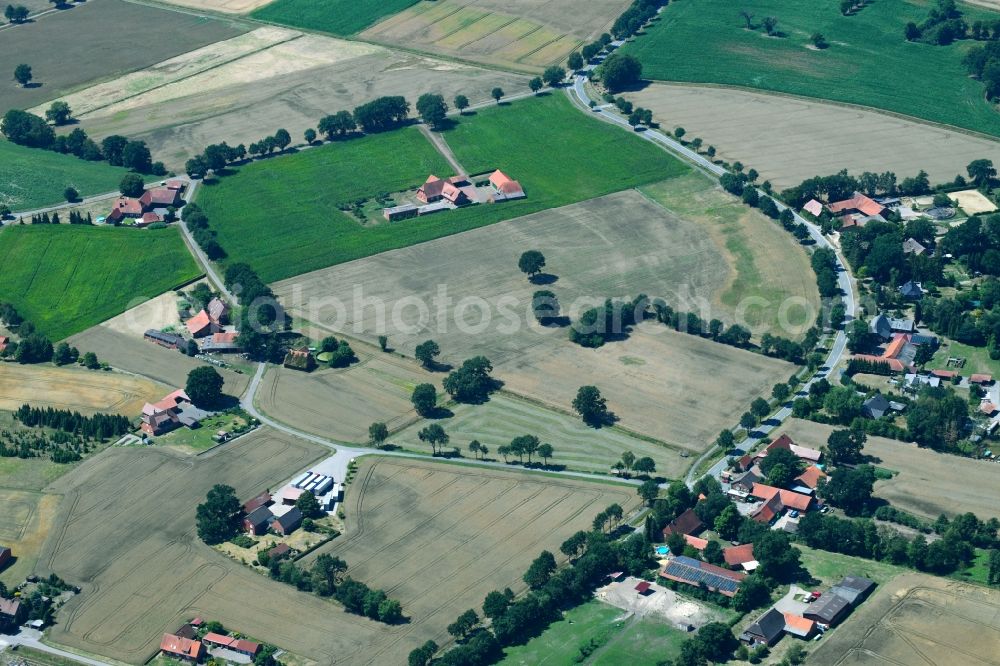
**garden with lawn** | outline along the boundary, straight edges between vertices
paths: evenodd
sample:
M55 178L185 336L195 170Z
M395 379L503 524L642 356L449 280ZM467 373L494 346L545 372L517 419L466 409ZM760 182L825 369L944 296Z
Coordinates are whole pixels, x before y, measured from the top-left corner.
M251 17L261 20L299 28L326 32L339 36L348 36L361 31L382 19L404 10L420 1L418 0L276 0L252 12Z
M497 106L458 118L454 126L442 134L461 163L472 175L499 168L524 185L526 199L498 204L481 204L392 223L369 219L364 223L341 209L359 201L418 187L431 173L445 178L454 172L426 138L414 127L333 143L293 154L255 162L200 188L197 197L231 262L249 262L266 283L559 206L687 173L688 168L655 145L578 112L562 94L552 94Z
M0 229L0 262L3 278L0 282L0 302L11 302L26 320L33 322L39 331L55 342L111 318L140 303L196 278L200 273L177 228L144 231L120 228L60 225L14 225Z
M73 156L45 150L20 146L0 139L0 205L5 205L15 212L31 210L65 202L64 193L67 187L73 186L82 197L116 191L122 177L128 170L111 166L106 163L85 161Z
M866 106L1000 136L1000 113L985 99L983 83L970 78L961 62L968 49L984 43L965 39L946 46L906 41L903 34L907 22L923 23L933 3L916 0L866 3L845 17L836 2L822 3L787 0L757 0L742 5L723 0L701 0L697 3L671 2L648 30L622 49L642 60L644 77L657 80L723 84L780 92ZM1000 13L960 3L963 20L971 26L978 19L990 23L1000 18ZM771 37L764 28L764 18L776 18ZM812 37L818 33L825 39L826 48L817 48ZM749 30L743 12L751 14Z

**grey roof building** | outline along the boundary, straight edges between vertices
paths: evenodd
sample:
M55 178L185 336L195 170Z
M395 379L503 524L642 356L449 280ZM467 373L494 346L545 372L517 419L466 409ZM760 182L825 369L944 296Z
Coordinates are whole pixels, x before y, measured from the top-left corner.
M841 582L834 586L830 591L837 595L846 599L851 606L855 606L866 598L875 587L874 581L866 578L854 576L848 576L843 578Z
M741 641L751 644L762 644L771 646L781 638L786 625L784 614L772 607L754 622L746 627L744 631L740 636Z
M879 419L892 409L890 403L882 394L875 394L863 403L863 413L868 417L874 419Z
M832 626L841 620L851 608L850 602L842 596L835 594L832 590L828 590L821 595L816 601L809 605L804 614L806 618L828 626Z

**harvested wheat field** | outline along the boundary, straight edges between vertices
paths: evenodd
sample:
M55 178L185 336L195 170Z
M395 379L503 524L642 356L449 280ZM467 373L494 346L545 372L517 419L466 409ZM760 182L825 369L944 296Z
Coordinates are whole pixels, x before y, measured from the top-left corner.
M15 561L0 572L0 582L12 587L20 583L33 571L40 551L52 525L59 502L59 497L36 492L3 488L0 491L0 543L12 549Z
M104 324L90 328L68 339L69 344L76 346L83 352L94 351L100 360L108 363L114 368L154 380L173 389L185 386L189 371L206 364L176 350L170 350L144 340L141 334L120 332ZM219 372L226 381L223 390L227 395L240 396L249 384L249 377L231 370L219 368ZM162 398L162 393L155 398Z
M271 0L164 0L170 4L194 9L211 11L226 14L246 14L273 1Z
M950 517L970 511L983 520L993 517L1000 518L1000 491L997 484L1000 468L997 464L938 452L912 444L886 438L869 436L862 452L878 459L877 465L899 473L891 479L876 481L875 495L888 501L894 506L932 520L944 513ZM822 447L835 427L791 418L782 429L797 442L807 446Z
M845 168L851 173L893 171L899 179L914 175L921 169L927 171L932 183L951 181L957 173L967 177L965 167L974 159L987 158L1000 163L1000 142L954 130L870 110L791 97L724 88L683 85L653 84L628 96L636 105L652 109L656 120L665 128L685 127L687 140L697 137L718 150L717 157L731 161L739 160L761 172L761 180L768 179L779 189L792 186L811 176L833 174Z
M507 390L568 411L579 387L591 384L597 386L624 428L697 453L706 449L722 429L731 427L756 397L769 397L773 384L787 380L798 368L793 364L675 331L659 324L647 323L636 327L627 340L609 343L597 349L587 349L567 342L551 347L537 345L501 366L497 374L506 384Z
M403 663L408 652L430 638L443 645L449 637L444 628L468 607L479 608L486 593L509 586L516 591L525 589L520 578L531 561L543 550L557 553L560 543L577 530L590 528L593 517L612 503L620 503L628 513L636 503L634 488L552 478L536 475L389 458L364 458L346 496L347 533L305 558L306 563L322 552L345 558L351 574L366 582L378 581L390 596L401 601L405 613L413 619L409 624L382 630L379 642L365 646L362 641L341 655L345 663Z
M535 71L552 64L560 64L570 52L610 29L613 22L630 4L627 0L591 0L585 3L562 0L541 3L530 0L503 2L499 0L442 0L434 2L421 2L371 27L360 34L360 38L389 45L405 44L448 56L528 71Z
M841 625L830 634L808 658L809 664L819 666L839 666L881 664L924 664L928 666L980 666L1000 664L1000 591L920 574L913 573L903 575L882 586Z
M325 368L308 373L279 367L269 368L256 395L256 405L270 417L310 433L340 441L362 443L367 441L369 424L383 421L392 429L399 428L419 418L410 401L413 388L419 383L436 383L440 392L440 374L434 375L424 370L414 361L384 354L363 351L355 347L360 361L348 368L340 369Z
M120 134L145 140L155 156L173 168L183 168L185 160L208 144L224 140L232 144L253 142L283 126L297 140L324 115L355 107L380 95L403 95L413 103L419 95L430 90L444 95L449 104L456 94L463 93L474 103L489 100L490 90L497 85L509 90L526 87L526 78L389 50L375 45L346 41L279 28L267 27L186 53L110 83L101 84L67 97L87 133L97 137Z
M165 385L146 379L120 373L90 370L74 367L57 367L49 365L23 365L12 363L3 363L0 367L0 409L14 411L26 403L36 407L51 407L57 409L66 409L83 413L106 412L119 413L130 417L138 416L145 402L159 400L168 389Z
M656 462L656 474L668 478L679 478L690 464L690 460L682 458L679 451L632 435L618 428L595 429L585 425L579 417L539 405L504 392L492 396L489 401L481 405L455 405L450 407L455 416L437 421L451 438L447 447L458 448L465 458L477 457L466 448L473 439L490 448L486 459L502 461L503 457L497 453L498 447L509 444L514 437L531 434L554 447L555 454L548 464L555 467L588 472L609 473L613 464L628 450L638 457L650 456ZM417 436L427 422L419 422L389 437L389 443L409 449L430 453L432 449Z

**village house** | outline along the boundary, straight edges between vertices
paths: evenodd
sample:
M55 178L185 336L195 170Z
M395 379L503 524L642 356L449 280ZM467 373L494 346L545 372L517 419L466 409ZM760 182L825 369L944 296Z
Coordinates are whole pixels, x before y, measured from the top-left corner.
M903 242L902 246L904 254L912 254L917 256L921 256L927 252L927 248L913 238L908 238Z
M316 368L317 364L315 358L306 346L298 349L290 349L285 356L283 363L283 367L309 372Z
M788 612L783 613L785 620L785 624L784 631L801 639L806 640L812 637L816 629L816 624L813 620Z
M924 294L924 291L921 284L912 280L905 283L899 287L900 294L905 298L909 300L920 300Z
M18 626L25 620L26 612L26 607L21 603L19 599L9 599L0 597L0 632L9 633L15 631Z
M667 525L662 531L665 539L676 533L682 535L696 535L704 529L704 525L693 509L687 509L681 514Z
M737 593L746 574L736 572L685 556L675 556L668 561L659 576L665 579L697 587L704 585L708 590L732 597Z
M160 650L167 656L189 662L196 663L202 659L205 653L204 645L199 641L190 639L167 633L163 635L160 646Z
M822 469L815 465L809 465L795 480L797 481L804 487L814 490L819 486L819 480L826 477L827 475Z
M303 518L303 513L296 507L294 507L282 515L272 518L271 525L271 529L278 534L284 536L288 536L301 526Z
M978 385L989 385L993 383L993 379L991 375L987 374L976 373L971 375L969 379L970 383Z
M199 427L200 421L210 414L195 407L183 389L178 389L155 403L146 403L142 411L140 429L151 436L158 436L183 425L190 428Z
M742 569L749 571L756 569L757 563L753 554L753 544L749 543L736 546L727 547L723 549L723 557L726 565L733 569Z
M256 642L245 639L240 639L213 632L209 632L201 639L206 645L226 649L251 658L255 657L261 649L261 644Z
M489 182L493 189L493 193L490 200L494 202L524 198L526 196L522 187L518 181L514 180L498 169L489 176Z
M224 332L217 332L208 337L203 338L200 347L201 351L205 353L239 353L242 349L238 342L239 333L235 331L226 331Z
M246 515L243 522L244 531L254 536L261 536L267 533L274 518L273 512L266 506L259 506Z
M784 614L772 607L751 624L747 626L739 638L743 642L751 646L764 645L769 647L773 645L782 637L786 625Z
M698 551L702 551L708 546L708 540L685 533L684 538L686 545L690 546Z
M826 209L841 221L842 227L861 226L873 219L884 220L882 216L885 211L883 206L867 196L859 192L855 192L851 198L829 204Z
M808 213L817 218L822 214L824 208L822 203L814 199L812 199L803 206L802 210Z
M162 331L155 329L148 329L144 334L144 339L169 349L178 349L187 344L186 339L179 335Z
M416 198L423 203L428 204L443 200L456 206L466 205L476 200L474 193L470 197L468 177L461 175L445 179L439 178L432 174L417 191Z
M822 457L822 451L798 445L786 434L782 434L759 452L755 454L747 454L740 458L736 467L742 471L750 470L761 462L772 451L776 449L784 449L788 450L801 459L813 464L820 461ZM751 486L748 490L753 490Z

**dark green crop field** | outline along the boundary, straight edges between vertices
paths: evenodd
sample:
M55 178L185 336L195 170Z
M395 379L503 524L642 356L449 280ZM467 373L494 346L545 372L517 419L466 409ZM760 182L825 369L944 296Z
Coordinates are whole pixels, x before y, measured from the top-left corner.
M361 31L386 17L404 10L415 4L417 0L276 0L271 3L254 11L251 16L258 19L295 27L321 31L340 36L348 36Z
M504 220L665 179L687 171L687 167L647 141L582 114L560 93L484 110L462 118L443 135L464 167L474 174L498 167L521 182L528 196L523 200L498 204L483 204L389 224L380 220L364 225L338 209L339 205L383 192L392 193L418 186L430 174L449 176L453 172L437 151L415 128L368 136L251 164L200 190L197 197L231 262L248 261L265 281L270 282L393 249L400 248Z
M904 27L909 20L921 24L933 3L914 0L876 0L851 16L841 16L838 2L804 2L800 0L751 0L735 4L727 0L682 0L668 5L652 28L622 49L642 60L645 78L672 81L728 84L863 105L1000 136L1000 113L985 100L983 84L968 77L961 61L966 51L978 43L968 39L945 46L905 42ZM1000 19L1000 14L967 5L958 5L968 25L979 19L991 21ZM763 17L776 17L778 37L768 37L761 25ZM824 36L830 46L820 51L812 47L811 36L818 32ZM740 12L745 9L753 14L754 30L747 30Z
M13 225L0 230L0 264L2 271L0 282L0 301L13 303L21 315L54 341L59 340L110 318L138 304L198 276L199 270L176 228L149 231L119 228L59 225Z

